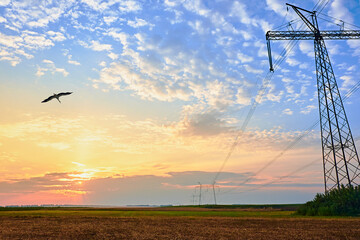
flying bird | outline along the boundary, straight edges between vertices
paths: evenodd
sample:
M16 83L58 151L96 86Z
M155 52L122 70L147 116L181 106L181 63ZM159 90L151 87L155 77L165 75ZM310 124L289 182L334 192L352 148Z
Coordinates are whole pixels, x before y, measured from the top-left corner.
M63 92L61 93L55 94L55 93L51 96L41 102L42 103L48 102L49 101L55 98L59 101L60 104L62 102L58 99L62 96L69 95L73 93L71 92Z

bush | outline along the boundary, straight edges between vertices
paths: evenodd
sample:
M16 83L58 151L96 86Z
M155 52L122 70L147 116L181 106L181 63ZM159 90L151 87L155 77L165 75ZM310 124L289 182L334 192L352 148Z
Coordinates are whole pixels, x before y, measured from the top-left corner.
M342 185L339 189L335 189L324 194L317 194L314 199L299 207L296 214L300 215L309 216L355 216L360 215L360 186L352 187L354 186L344 186Z

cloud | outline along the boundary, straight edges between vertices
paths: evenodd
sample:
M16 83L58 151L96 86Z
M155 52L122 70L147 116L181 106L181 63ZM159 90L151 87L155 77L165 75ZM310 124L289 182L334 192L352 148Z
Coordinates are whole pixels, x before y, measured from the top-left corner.
M121 30L113 29L109 29L106 35L108 35L112 37L116 40L120 42L123 46L126 49L129 44L129 40L128 40L130 37L127 33L123 32L118 32Z
M84 47L87 48L91 49L95 51L108 51L112 50L112 46L109 44L102 44L98 41L94 40L91 40L90 44L88 44L82 41L79 41L79 44Z
M0 16L0 23L6 23L7 21L4 17Z
M78 62L73 60L68 60L68 63L74 65L82 65Z
M242 88L240 88L239 87L238 92L236 96L236 101L238 104L245 105L250 105L251 101L251 97L250 93L246 91Z
M139 2L132 0L121 0L120 3L119 10L125 13L130 12L138 12L142 10L142 7Z
M228 125L226 119L222 119L220 112L211 111L213 112L209 112L198 114L194 114L190 117L186 115L183 120L179 124L179 134L186 136L201 136L206 137L223 133L233 130L233 128Z
M43 62L44 64L45 62L45 66L41 67L38 66L37 69L37 71L35 75L39 77L43 76L45 73L46 72L50 72L51 74L60 73L65 77L66 77L70 74L63 68L57 68L54 63L53 61L47 59L43 60Z
M300 113L304 114L308 114L313 110L317 108L317 107L313 105L309 105L307 106L300 111Z
M285 61L286 61L286 64L287 62L290 66L294 67L292 66L296 66L300 64L300 62L293 58L287 57Z
M252 62L254 60L253 57L246 55L242 53L238 52L237 55L237 56L241 63L245 63Z
M283 114L288 115L293 115L293 111L291 109L287 108L288 109L283 110Z
M306 54L308 56L313 58L314 56L314 47L312 42L304 41L300 41L299 44L299 49L300 49L302 53Z
M347 40L347 43L349 47L353 49L353 51L352 55L355 56L360 56L360 43L359 41L351 40Z
M239 17L241 23L248 25L253 24L253 19L250 18L246 10L246 5L238 1L234 1L231 12L232 17L233 16L235 16Z
M268 8L272 10L278 14L284 17L287 13L286 8L285 1L277 0L266 0L266 2L268 6Z
M5 46L8 47L15 48L19 48L18 42L23 42L23 39L21 37L17 36L6 35L2 33L0 33L0 44Z
M11 65L15 66L22 61L21 57L26 57L24 58L30 59L34 56L28 52L36 50L49 48L55 45L53 41L44 34L40 34L32 31L25 30L19 35L7 35L0 32L0 43L3 47L0 53L0 60L6 61L10 61ZM59 35L53 36L55 40L60 40Z
M251 66L247 64L245 64L243 65L245 69L248 73L261 74L263 73L263 70L254 68Z
M19 30L25 26L32 28L46 27L50 23L57 21L67 10L72 5L74 1L70 0L65 2L40 2L39 4L35 4L31 1L23 2L19 1L15 1L10 5L11 11L7 11L5 15L6 18L11 20L11 25Z
M353 23L353 17L346 6L344 0L333 0L330 5L330 9L328 13L328 15L333 17L337 19L340 19L344 21L349 23ZM342 23L337 21L336 21L337 24Z
M203 22L199 20L194 21L196 22L188 22L189 26L193 28L197 33L201 35L205 34L209 32L209 29L206 27L205 27Z
M109 25L114 22L118 19L118 17L112 16L104 16L104 22L108 25Z
M259 28L260 27L263 31L264 33L272 29L272 25L268 22L262 19L254 18L250 17L247 10L246 11L246 6L245 4L238 1L234 1L233 5L231 8L230 16L234 16L239 18L240 22L244 24L249 27L251 27L251 26Z
M207 8L206 8L202 2L203 1L184 1L186 2L182 2L183 6L189 11L193 12L201 16L208 17L210 16L211 11Z
M54 46L54 44L50 39L46 39L44 36L38 35L27 34L23 35L23 37L25 44L27 44L27 48L32 49L39 49Z
M118 54L116 54L112 52L107 55L113 60L116 60L118 58Z
M130 20L128 20L127 24L132 27L135 28L143 27L145 26L149 26L150 28L150 29L156 25L152 24L151 24L144 20L145 19L138 18L136 17L134 21Z
M190 196L199 194L199 181L202 185L202 203L213 203L212 180L217 172L205 171L179 171L167 172L165 176L149 175L138 175L128 176L120 174L106 177L92 177L88 179L75 176L83 176L85 172L78 171L72 172L48 173L38 177L26 178L0 182L0 193L2 197L0 204L14 204L12 195L16 194L16 203L31 204L60 204L73 203L76 198L78 204L91 204L114 205L121 206L129 204L189 204L192 200ZM215 193L221 197L221 202L239 202L233 196L233 194L222 195L232 189L232 193L240 192L259 187L262 184L277 179L272 178L268 179L254 178L237 188L233 188L251 176L252 172L237 173L233 172L225 171L220 174L216 183L217 190ZM323 187L323 183L307 184L297 184L307 175L302 174L290 178L286 178L267 187L272 188L272 192L277 191L282 188L289 194L289 188L299 191L314 191L312 195L318 190ZM248 201L252 202L259 197L257 192L253 197L249 191L244 201ZM285 198L282 193L276 201L280 201ZM46 196L40 201L35 196ZM298 201L298 197L292 201ZM35 198L36 202L31 201ZM80 201L76 196L80 197Z
M341 76L340 79L344 81L343 82L340 88L340 89L344 91L348 91L354 84L355 86L356 81L352 79L354 78L353 77L348 75L344 75L346 76Z
M10 0L0 0L0 6L7 6L10 2Z
M62 41L66 40L66 37L60 32L48 31L47 33L53 41Z

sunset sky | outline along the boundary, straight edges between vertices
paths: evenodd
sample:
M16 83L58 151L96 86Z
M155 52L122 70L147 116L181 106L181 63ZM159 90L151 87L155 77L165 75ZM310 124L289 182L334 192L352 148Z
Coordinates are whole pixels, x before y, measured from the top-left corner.
M213 203L212 183L236 138L269 69L265 33L293 20L290 28L300 29L299 19L292 9L287 10L284 0L235 1L231 0L84 0L74 1L0 0L0 205L51 204L86 204L109 205L144 204L198 204L199 184L202 183L202 204ZM253 176L319 119L313 47L313 41L300 41L275 72L267 90L245 130L239 136L237 145L216 181L215 188L218 203L297 203L311 200L317 192L324 190L319 124L296 145L259 173ZM340 91L343 96L359 81L360 40L326 41ZM360 4L358 0L330 0L319 16L320 28L326 30L339 30L339 18L345 21L344 29L360 29ZM344 103L356 145L360 147L360 130L359 91L350 96ZM61 104L54 100L47 103L41 103L48 95L69 90L73 95L61 97ZM318 0L292 0L293 4L312 10ZM274 60L289 42L272 42Z

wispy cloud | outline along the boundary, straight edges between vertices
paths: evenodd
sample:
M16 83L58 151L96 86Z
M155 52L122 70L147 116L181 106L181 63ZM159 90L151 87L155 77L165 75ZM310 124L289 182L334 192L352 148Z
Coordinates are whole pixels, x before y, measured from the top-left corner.
M57 68L54 63L53 61L46 59L42 61L44 62L42 63L46 64L42 67L38 67L37 69L36 76L40 77L44 75L45 75L46 72L50 72L51 74L60 73L65 77L69 75L69 71L68 73L64 68Z
M113 47L109 44L103 44L98 41L94 40L92 40L91 39L90 44L88 44L82 41L79 41L79 44L84 47L87 48L91 49L95 51L110 51L112 48Z

